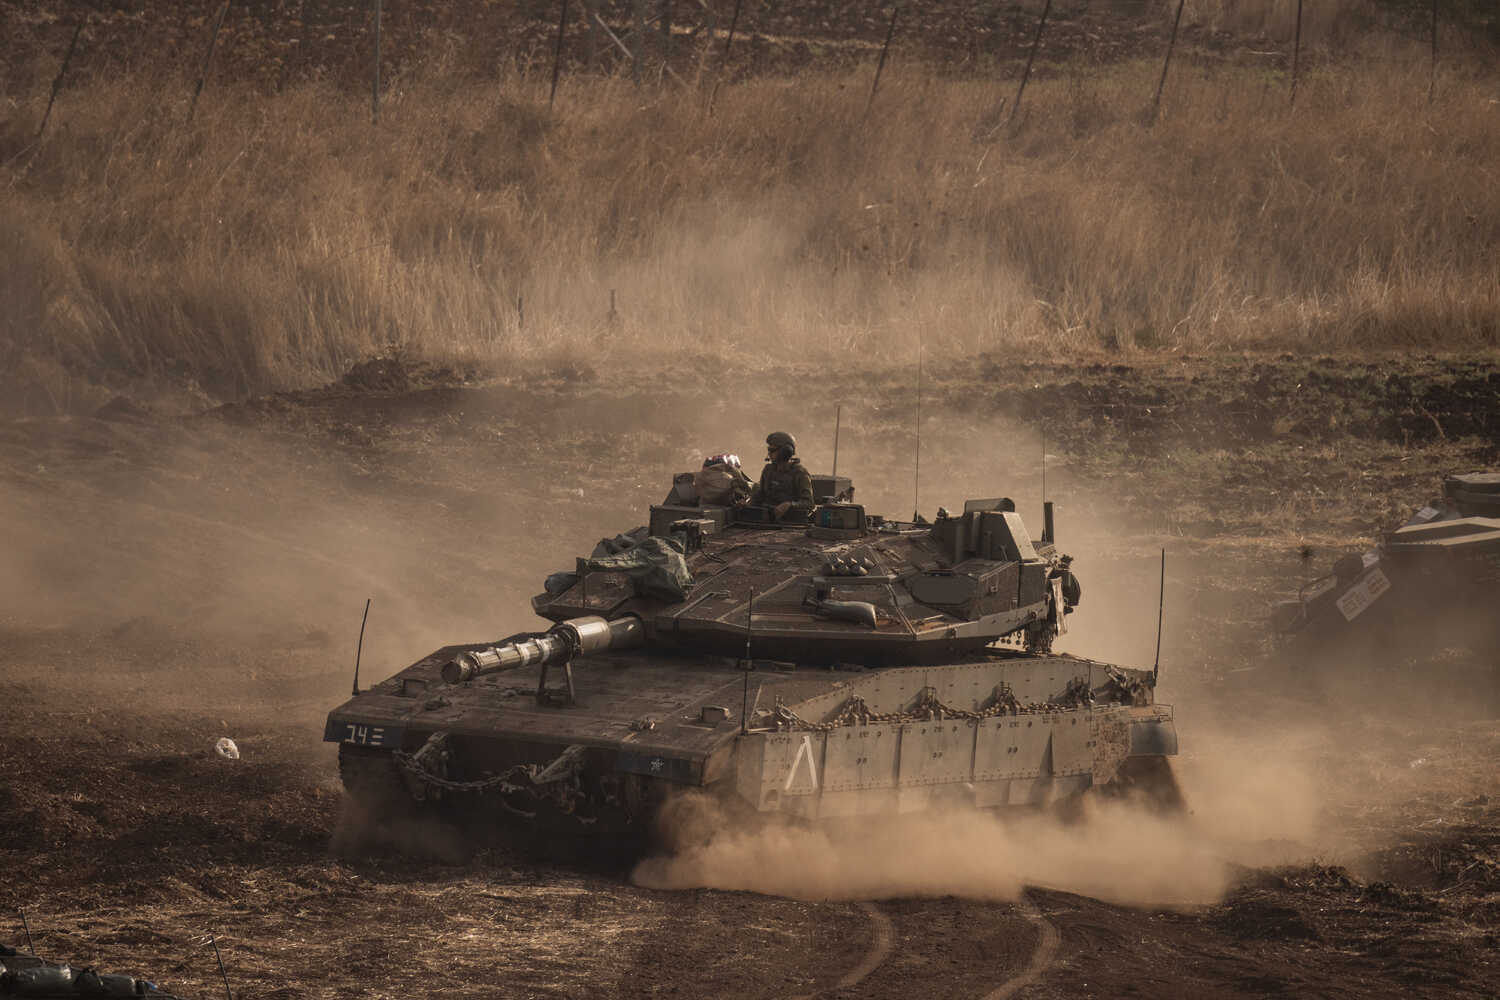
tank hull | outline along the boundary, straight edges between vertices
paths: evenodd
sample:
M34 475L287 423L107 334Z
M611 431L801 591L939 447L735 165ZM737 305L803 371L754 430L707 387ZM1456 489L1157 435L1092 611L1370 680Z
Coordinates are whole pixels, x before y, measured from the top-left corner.
M576 699L564 705L539 696L541 670L516 670L450 686L437 679L443 663L471 647L445 647L329 713L324 739L342 744L350 793L367 797L370 788L404 788L407 800L425 800L459 812L497 810L521 822L551 820L603 828L642 828L675 789L710 788L749 809L810 819L901 813L961 804L981 808L1042 805L1112 783L1130 758L1167 758L1178 750L1171 709L1151 703L1151 674L1063 655L990 652L954 663L851 671L802 668L758 660L748 672L738 663L644 651L582 659L571 664ZM369 773L383 769L398 780L373 781ZM406 808L388 799L376 808Z

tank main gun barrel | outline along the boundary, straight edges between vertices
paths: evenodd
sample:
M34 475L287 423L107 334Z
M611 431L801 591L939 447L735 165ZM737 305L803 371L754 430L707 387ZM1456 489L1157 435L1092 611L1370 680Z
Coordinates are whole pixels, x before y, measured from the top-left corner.
M478 676L527 666L563 662L576 656L637 647L644 641L644 630L639 617L629 615L610 621L598 616L586 616L562 621L544 633L478 650L463 652L443 665L441 672L444 681L451 684L463 682Z

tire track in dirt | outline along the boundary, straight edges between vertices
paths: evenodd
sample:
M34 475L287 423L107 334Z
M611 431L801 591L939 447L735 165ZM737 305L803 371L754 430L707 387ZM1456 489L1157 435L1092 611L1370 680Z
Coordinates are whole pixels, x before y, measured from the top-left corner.
M869 948L859 962L834 984L833 990L844 990L857 986L883 964L890 955L894 947L895 929L891 920L874 902L860 902L857 907L868 916L872 926L872 934ZM803 994L792 998L792 1000L811 1000L819 994Z
M1037 907L1023 894L1014 906L1038 928L1038 942L1030 962L1025 970L984 995L980 1000L1005 1000L1015 995L1017 991L1035 982L1052 963L1060 944L1060 935L1055 925L1046 919Z
M894 941L894 928L890 919L874 903L865 902L858 904L871 920L873 932L870 948L862 961L837 982L836 988L845 989L857 985L877 969L891 953Z

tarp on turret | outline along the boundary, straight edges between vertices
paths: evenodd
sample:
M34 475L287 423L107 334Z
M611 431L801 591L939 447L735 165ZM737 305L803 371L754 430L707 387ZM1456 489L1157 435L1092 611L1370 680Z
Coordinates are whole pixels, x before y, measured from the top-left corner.
M687 566L684 549L678 539L648 536L633 548L614 555L590 558L584 564L587 571L603 571L624 572L630 580L635 593L639 596L675 603L684 600L694 581Z

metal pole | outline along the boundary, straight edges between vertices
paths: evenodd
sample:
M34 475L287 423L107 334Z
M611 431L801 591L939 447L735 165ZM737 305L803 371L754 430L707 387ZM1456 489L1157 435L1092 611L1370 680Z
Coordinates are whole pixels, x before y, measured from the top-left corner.
M1150 120L1154 123L1158 116L1160 103L1179 27L1185 0L1179 0L1162 72L1152 105Z
M78 21L58 73L53 82L47 107L36 137L40 139L48 123L52 109L61 87L66 71L75 51L77 43L86 19L86 15Z
M745 643L744 666L743 676L744 680L742 707L742 719L741 730L742 734L746 733L748 714L748 675L752 667L751 650L751 644L753 628L753 607L755 596L755 590L751 586L747 611L747 627Z
M233 1000L233 996L229 984L226 971L214 936L211 932L210 939L223 980L226 992L226 1000Z
M634 0L633 6L634 26L634 31L632 55L632 79L635 84L640 85L642 47L644 48L646 28L645 0Z
M198 78L190 104L189 121L193 119L197 103L205 84L206 77L215 47L217 38L229 6L230 0L224 0L215 19L199 78Z
M723 56L724 60L727 60L729 56L735 31L741 12L743 0L735 0L735 4L732 15L726 39Z
M1158 627L1155 659L1153 669L1153 687L1155 686L1159 671L1164 603L1165 557L1164 547L1161 551L1161 560Z
M381 38L382 0L373 0L374 42L374 59L372 79L372 124L378 123L379 117Z
M1009 120L1013 120L1018 112L1024 90L1028 81L1050 9L1051 0L1046 0L1044 7L1015 98Z
M918 358L916 388L916 414L914 472L914 511L913 522L918 521L919 509L921 412L922 366L922 341L919 334L918 341Z
M1298 0L1294 38L1294 45L1290 99L1289 103L1294 107L1296 98L1299 76L1300 48L1300 37L1302 22L1303 0Z
M560 74L560 63L564 42L565 28L567 16L567 0L561 0L560 13L556 43L548 106L550 111L553 107Z
M362 642L372 598L367 598L362 619L357 646L356 660L352 690L353 695L359 695L358 681L360 661L362 653Z
M865 111L866 116L871 109L878 87L896 25L900 9L899 3L893 10L886 37L880 54L872 87Z
M836 419L835 436L833 454L833 465L832 476L836 478L837 472L837 467L840 431L841 427L841 403L836 410Z
M1430 79L1428 99L1430 105L1435 97L1435 82L1436 62L1438 50L1438 0L1432 0L1431 11L1431 46L1430 69Z
M662 63L664 67L669 67L671 60L672 36L672 22L674 10L673 0L660 0L661 5L660 10L661 50Z
M585 54L586 68L592 72L599 57L599 51L601 47L599 30L594 23L594 0L582 0L584 10L586 27Z

